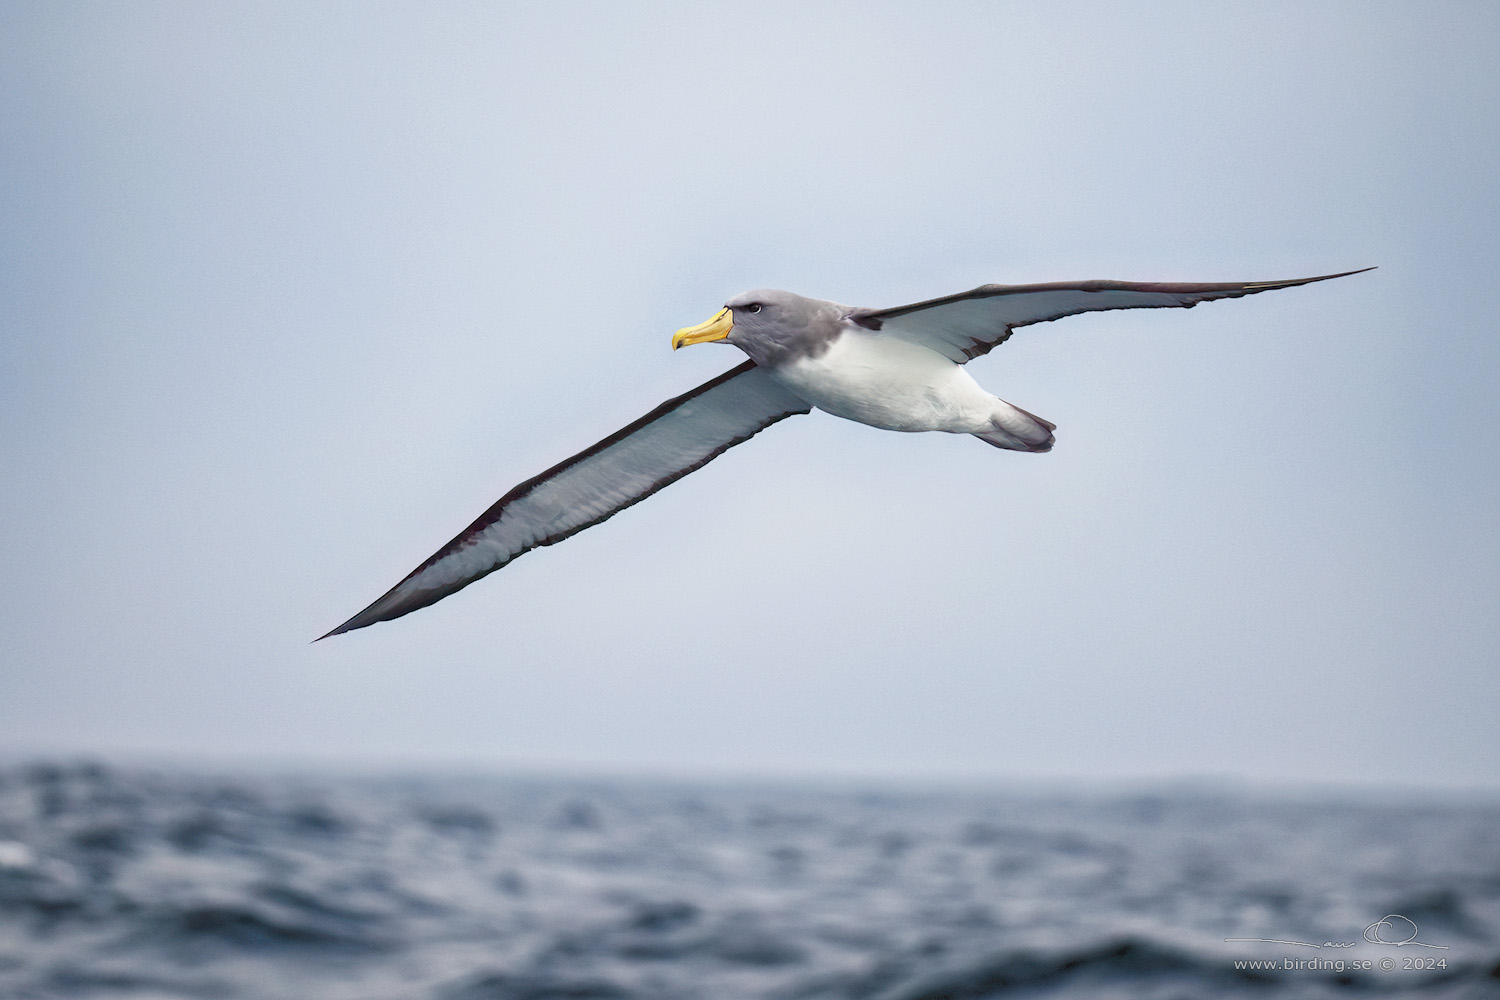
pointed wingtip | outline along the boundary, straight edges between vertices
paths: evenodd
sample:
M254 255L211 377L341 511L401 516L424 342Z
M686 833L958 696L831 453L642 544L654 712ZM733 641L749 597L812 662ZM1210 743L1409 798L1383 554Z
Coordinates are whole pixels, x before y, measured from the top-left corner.
M326 633L312 640L310 644L319 642L336 635L342 634L360 626L354 625L355 619L351 619Z
M405 611L391 612L392 596L398 586L346 621L313 641L318 642L333 636L369 626L378 622L401 616Z
M312 641L317 642L330 637L370 626L379 622L392 620L429 605L473 581L465 581L456 587L423 590L410 588L406 586L411 577L422 571L420 567L380 598L334 629Z
M400 614L384 614L377 610L387 601L389 594L330 631L311 642L318 642L333 636L338 635L374 624L379 621L387 620Z
M1378 266L1372 266L1349 271L1315 276L1305 278L1251 283L1245 287L1249 290L1254 291L1272 290L1302 285L1349 276L1373 270Z

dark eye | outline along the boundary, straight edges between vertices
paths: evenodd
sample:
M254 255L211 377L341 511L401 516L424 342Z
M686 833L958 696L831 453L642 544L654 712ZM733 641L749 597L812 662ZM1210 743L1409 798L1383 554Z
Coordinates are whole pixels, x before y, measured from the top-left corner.
M762 306L758 303L753 303L747 306L747 310L751 313L757 313L761 312Z

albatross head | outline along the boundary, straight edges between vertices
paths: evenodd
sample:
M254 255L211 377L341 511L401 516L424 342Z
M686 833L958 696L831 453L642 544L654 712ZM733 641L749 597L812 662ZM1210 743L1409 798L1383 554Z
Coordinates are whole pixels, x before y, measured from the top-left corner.
M775 289L759 289L740 294L729 301L721 311L704 323L677 331L672 340L673 349L703 342L722 341L738 347L760 366L772 368L800 357L820 355L839 332L839 322L849 310L844 306Z

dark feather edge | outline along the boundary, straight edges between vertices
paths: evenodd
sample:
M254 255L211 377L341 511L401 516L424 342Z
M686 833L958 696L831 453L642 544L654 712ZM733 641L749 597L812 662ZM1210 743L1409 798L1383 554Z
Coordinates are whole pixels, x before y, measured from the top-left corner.
M644 492L596 518L535 542L479 574L447 589L419 593L422 599L410 604L395 605L401 610L383 609L381 613L365 618L411 579L458 550L469 540L498 521L508 505L524 497L540 484L629 437L706 392L756 368L754 361L748 361L684 394L666 401L635 421L543 472L517 485L456 536L380 597L340 626L319 637L317 641L383 621L392 620L436 602L479 580L533 549L557 543L580 531L598 524L702 467L715 458L770 426L791 416L810 412L811 408L792 410L775 417L746 435L732 439L691 465L653 482Z
M1088 292L1127 291L1184 295L1203 294L1218 298L1231 298L1297 286L1367 272L1375 266L1350 271L1305 278L1260 282L1202 283L1146 283L1101 279L1082 281L1011 285L988 284L963 292L909 304L881 309L856 309L849 314L850 320L871 330L881 330L886 320L933 308L969 300L1048 291L1083 291ZM1017 327L1052 321L1087 312L1115 311L1134 308L1191 308L1203 299L1168 305L1120 306L1097 310L1080 310L1008 325L995 339L976 343L963 350L966 360L973 360L1005 342Z

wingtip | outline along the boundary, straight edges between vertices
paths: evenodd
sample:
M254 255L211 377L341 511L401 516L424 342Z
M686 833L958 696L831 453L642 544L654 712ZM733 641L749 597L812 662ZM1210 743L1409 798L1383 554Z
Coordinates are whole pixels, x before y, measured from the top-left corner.
M312 640L310 644L320 642L333 636L338 635L351 630L352 626L352 619L351 622L346 622L324 634Z
M1296 286L1344 277L1367 272L1376 269L1377 265L1353 270L1304 278L1250 283L1247 288L1255 291L1276 289Z
M394 615L385 613L385 606L391 596L389 593L343 623L313 641L318 642L331 637L362 628L393 617L399 617L399 613Z
M384 615L377 613L372 613L382 601L378 601L330 631L311 641L318 642L328 638L371 625L379 621L386 620L390 617L396 617L400 615Z
M415 571L380 598L334 629L312 641L317 642L330 637L370 626L376 623L395 619L431 604L473 581L465 581L457 587L448 589L416 590L406 588L407 583L422 567Z
M1343 277L1358 274L1377 269L1378 265L1375 265L1349 271L1319 276L1307 279L1304 282L1313 282Z

